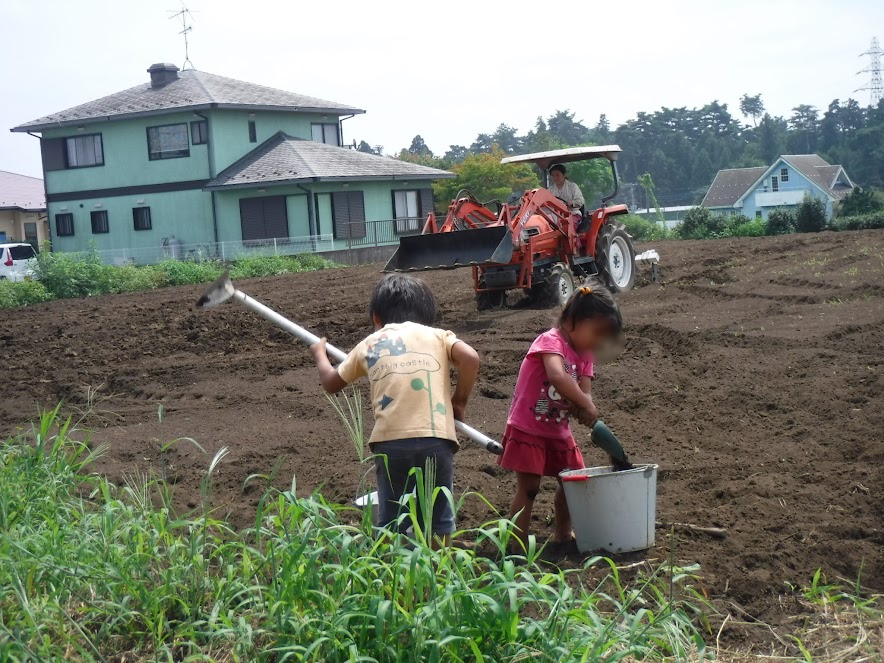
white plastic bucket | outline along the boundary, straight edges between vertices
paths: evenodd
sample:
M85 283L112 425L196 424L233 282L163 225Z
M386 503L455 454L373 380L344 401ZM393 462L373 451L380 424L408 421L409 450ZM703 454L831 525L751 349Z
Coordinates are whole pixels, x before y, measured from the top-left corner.
M378 525L379 511L378 507L379 503L378 491L373 491L373 492L359 496L354 501L355 505L363 510L370 506L372 522L374 525ZM415 495L414 490L411 495Z
M362 495L356 498L355 505L363 510L370 506L371 512L372 523L376 525L378 521L378 492L374 491L369 494Z
M584 553L596 550L603 550L613 553L622 553L646 549L654 546L655 534L657 465L650 464L637 466L631 470L614 472L610 466L565 471L560 474L576 537L578 550Z

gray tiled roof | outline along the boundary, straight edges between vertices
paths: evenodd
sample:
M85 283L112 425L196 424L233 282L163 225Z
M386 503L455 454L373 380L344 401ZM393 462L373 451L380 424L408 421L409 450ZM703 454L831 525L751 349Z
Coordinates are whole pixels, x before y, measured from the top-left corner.
M315 111L341 114L360 113L365 111L342 104L293 93L195 70L186 70L178 72L178 79L158 88L153 88L148 80L141 85L16 126L12 131L34 131L62 125L148 114L157 114L171 110L244 107L251 109L273 109L293 111Z
M767 169L766 167L754 167L750 168L721 170L717 174L701 205L705 207L726 207L733 206L736 202Z
M838 199L843 198L852 188L837 182L833 187L833 182L841 169L840 165L831 165L816 154L811 155L782 155L783 159L799 171L806 177L832 196Z
M43 180L41 179L4 171L0 171L0 209L10 209L26 211L44 211L46 208L44 186Z
M364 153L350 149L292 137L280 131L264 143L221 172L205 186L210 189L293 183L310 181L359 180L443 179L454 177L452 173L391 158Z

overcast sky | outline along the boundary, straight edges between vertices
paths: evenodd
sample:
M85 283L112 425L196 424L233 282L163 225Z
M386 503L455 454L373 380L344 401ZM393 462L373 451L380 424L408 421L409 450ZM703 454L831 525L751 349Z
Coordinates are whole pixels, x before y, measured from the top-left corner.
M855 73L869 64L859 57L875 34L884 42L884 0L704 0L543 1L442 0L436 3L339 0L325 3L260 0L186 0L194 15L190 57L196 69L349 104L369 111L344 123L345 140L365 140L395 153L419 132L433 151L441 154L452 144L470 144L479 132L491 132L501 121L526 132L537 118L568 107L590 127L603 112L613 125L659 107L696 106L718 98L737 113L741 93L761 93L769 112L788 116L793 107L806 102L824 109L832 99L854 97L866 106L869 93L854 93L868 78ZM180 24L167 18L180 0L1 0L0 11L5 57L0 115L0 169L40 176L39 142L26 134L8 134L9 127L148 81L147 66L160 61L184 64Z

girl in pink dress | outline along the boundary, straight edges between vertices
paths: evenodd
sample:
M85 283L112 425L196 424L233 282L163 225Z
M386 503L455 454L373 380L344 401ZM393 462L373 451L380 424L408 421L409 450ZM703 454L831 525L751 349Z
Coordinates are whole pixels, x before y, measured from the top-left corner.
M586 465L571 432L569 418L573 415L590 428L599 417L591 395L591 381L593 377L593 351L620 334L622 321L618 306L609 292L598 286L585 286L578 289L564 307L557 327L542 334L533 342L521 366L503 440L504 451L497 462L503 467L516 472L518 486L509 512L517 527L516 534L524 547L527 543L532 509L543 476L557 477L565 469L581 469ZM573 537L571 519L560 480L554 499L555 523L554 543L569 542Z

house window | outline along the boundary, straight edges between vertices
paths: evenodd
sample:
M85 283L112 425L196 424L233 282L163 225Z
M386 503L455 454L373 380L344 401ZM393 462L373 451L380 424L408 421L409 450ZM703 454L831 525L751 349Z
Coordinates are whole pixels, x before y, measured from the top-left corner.
M772 192L778 192L779 188L778 178L776 176L772 176L774 177L771 177L771 188Z
M64 214L55 214L55 234L61 237L72 237L74 233L74 215L69 213Z
M248 130L249 140L252 144L257 142L256 124L254 120L249 120L248 125Z
M93 234L109 233L108 214L107 210L91 211L91 225Z
M338 123L315 123L311 125L313 141L338 146L340 146L340 142L339 127Z
M26 222L23 224L24 228L24 241L30 243L35 249L38 249L38 237L37 224L33 222Z
M419 192L416 190L408 191L394 191L393 196L395 227L396 233L400 233L421 230L421 222L419 208Z
M758 219L762 219L762 211L760 210L756 210L755 214L755 218Z
M190 123L191 131L191 143L194 145L208 144L208 125L207 121L203 120L201 121L195 121Z
M286 200L285 196L262 196L264 197L247 198L239 199L240 207L242 238L245 242L271 239L288 238L289 234L288 225Z
M334 235L336 239L353 239L366 237L366 231L365 214L363 193L359 191L345 191L332 193L332 208Z
M56 223L56 232L57 236L73 236L74 232L73 213L61 213L55 215Z
M152 230L152 224L150 207L137 207L132 210L133 214L134 230L138 231L145 230Z
M736 210L732 210L734 209L730 210L729 211L729 215L732 216L736 216Z
M100 166L104 165L103 155L102 138L101 134L94 134L90 135L66 138L66 168L74 168Z
M783 182L788 182L789 178L788 168L782 168L780 172L780 181Z
M185 123L147 128L148 147L150 160L160 160L164 159L189 157L188 127Z

